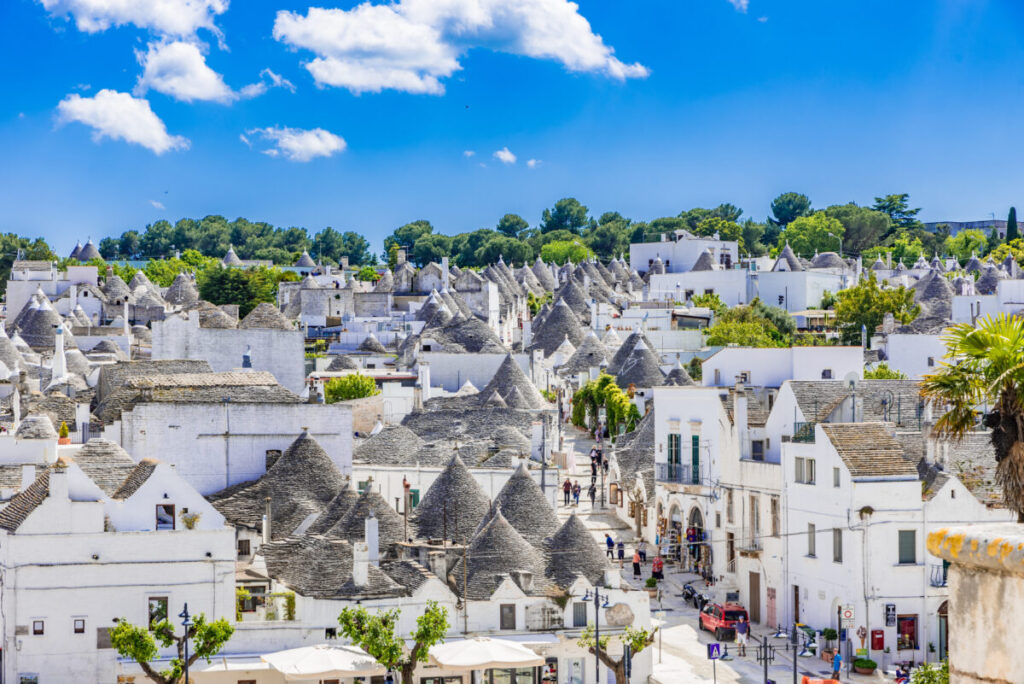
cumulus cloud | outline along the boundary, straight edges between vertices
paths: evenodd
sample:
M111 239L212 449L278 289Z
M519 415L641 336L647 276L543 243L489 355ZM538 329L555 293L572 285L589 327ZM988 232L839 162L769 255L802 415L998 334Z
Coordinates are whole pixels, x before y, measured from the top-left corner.
M463 152L463 156L468 159L472 157L476 154L474 150L466 150L464 151Z
M79 31L91 33L101 32L113 26L133 25L165 36L186 37L193 35L198 29L205 28L220 36L219 31L214 24L214 18L228 10L229 0L39 0L45 9L54 16L63 17L72 16Z
M492 156L505 164L514 164L517 159L516 155L510 151L507 146L494 152Z
M567 0L523 0L512 4L501 0L401 0L393 4L375 5L365 2L349 10L310 7L305 15L283 9L277 13L273 33L276 39L298 49L310 50L317 56L305 65L319 86L344 87L357 94L391 89L412 93L443 94L442 80L462 68L458 60L470 49L483 48L562 63L569 71L596 73L618 80L647 77L648 69L639 63L627 64L619 60L578 11L578 5Z
M200 101L213 101L227 104L238 97L225 83L222 76L209 67L199 46L193 42L173 41L150 43L146 52L137 52L137 57L144 70L135 89L135 95L143 95L147 90L152 89L185 102Z
M260 76L262 80L245 86L239 91L240 96L246 98L256 97L265 93L270 88L283 88L288 90L292 93L296 93L296 87L289 80L267 68L260 71Z
M307 162L317 157L329 157L344 150L347 145L344 139L321 128L308 130L284 127L268 127L245 131L249 136L256 135L273 143L275 146L262 151L272 157L282 156L292 161ZM249 140L243 136L242 141L249 145Z
M758 18L757 21L761 23L765 23L768 21L768 17L766 16L762 16Z
M747 13L749 5L749 0L727 0L738 12Z
M190 143L187 138L168 134L165 124L152 110L147 100L109 89L102 89L91 99L74 93L69 95L58 104L58 117L61 122L79 122L91 127L93 140L98 142L105 138L124 141L140 145L159 155L170 150L187 149Z
M161 210L165 210L166 207L160 202L156 200L155 200L150 199L149 202L155 209Z
M530 158L526 163L527 167L531 169L536 168L542 164L541 160Z

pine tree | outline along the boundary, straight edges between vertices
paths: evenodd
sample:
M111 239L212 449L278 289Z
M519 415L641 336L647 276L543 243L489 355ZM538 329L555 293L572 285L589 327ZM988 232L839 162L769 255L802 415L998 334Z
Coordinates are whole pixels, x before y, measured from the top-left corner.
M1012 240L1020 238L1020 233L1018 228L1015 207L1010 207L1007 223L1006 240L1008 242Z

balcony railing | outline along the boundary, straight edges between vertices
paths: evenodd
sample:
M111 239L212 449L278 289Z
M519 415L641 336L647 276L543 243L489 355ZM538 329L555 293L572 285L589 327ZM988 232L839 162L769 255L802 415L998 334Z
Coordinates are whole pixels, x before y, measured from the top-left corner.
M792 442L801 443L815 443L815 427L816 423L812 422L794 422Z
M699 484L699 481L694 482L692 466L687 464L661 463L655 463L657 481L684 484Z
M947 584L947 576L946 567L942 564L932 564L930 567L930 585L933 587L945 587Z

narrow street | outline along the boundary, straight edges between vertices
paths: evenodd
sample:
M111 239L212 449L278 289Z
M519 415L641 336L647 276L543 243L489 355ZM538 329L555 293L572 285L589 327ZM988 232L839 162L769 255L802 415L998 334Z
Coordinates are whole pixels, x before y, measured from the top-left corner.
M792 651L786 638L772 638L775 630L753 624L745 658L737 657L735 644L727 644L728 656L714 664L707 659L707 644L715 642L712 634L698 630L698 610L682 598L683 586L687 583L703 588L703 580L696 574L678 571L677 566L666 563L660 600L652 600L652 614L662 625L662 633L654 645L654 681L660 684L674 684L678 682L705 682L761 684L765 681L764 666L758 662L755 640L762 641L767 637L769 645L775 647L775 661L769 664L767 678L779 684L802 681L802 677L825 678L831 675L830 665L817 657L798 658L797 675L794 680ZM636 536L630 526L615 515L606 504L602 510L600 492L593 507L585 494L590 483L589 452L595 441L570 425L565 425L565 449L575 454L577 466L571 478L574 483L578 481L583 489L579 505L564 506L559 495L558 516L563 519L576 513L603 547L606 533L617 541L621 538L626 544L625 560L621 569L623 583L641 590L644 580L650 577L652 554L648 553L647 563L642 567L641 581L633 578L631 560ZM872 677L843 672L842 682L890 682L878 672Z

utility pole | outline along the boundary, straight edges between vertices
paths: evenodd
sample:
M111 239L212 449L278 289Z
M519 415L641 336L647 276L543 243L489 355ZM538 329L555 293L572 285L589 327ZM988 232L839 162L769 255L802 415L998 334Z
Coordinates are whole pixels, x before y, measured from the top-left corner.
M184 644L184 678L185 684L188 684L189 680L189 665L188 642L189 630L193 623L187 608L187 601L184 605L183 611L178 616L183 619L182 624L184 628L183 640Z
M464 541L463 546L463 602L464 624L464 635L468 635L468 604L467 593L468 571L468 557L467 553L469 544Z

